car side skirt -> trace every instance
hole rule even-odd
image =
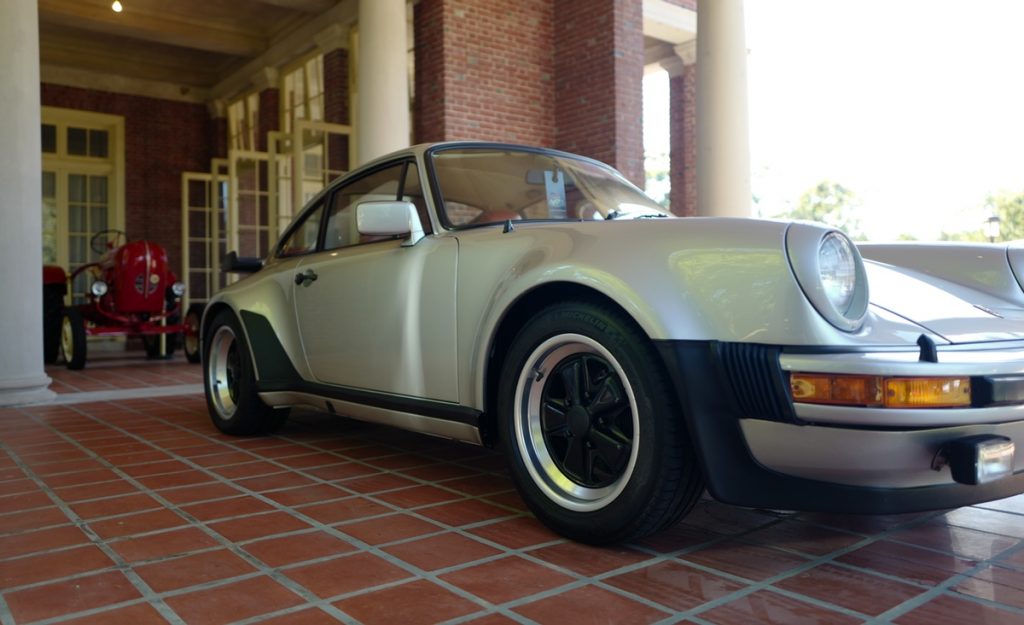
[[[300,405],[364,421],[385,424],[413,431],[422,432],[481,445],[479,429],[482,413],[478,410],[447,402],[409,397],[369,390],[322,384],[303,379],[288,356],[266,317],[243,309],[240,315],[246,330],[257,374],[256,389],[262,400],[269,405],[277,407]]]
[[[340,400],[313,393],[293,391],[259,392],[260,398],[268,405],[277,407],[292,406],[305,406],[365,422],[376,423],[479,445],[483,445],[478,427],[468,423],[378,407],[362,403]]]
[[[693,447],[704,471],[709,492],[717,499],[730,504],[777,509],[851,513],[890,514],[952,508],[1009,497],[1024,492],[1024,471],[986,484],[968,485],[955,483],[910,487],[890,487],[849,484],[781,473],[765,466],[757,460],[748,446],[741,421],[755,416],[740,407],[748,403],[735,395],[750,392],[751,388],[735,389],[729,381],[729,366],[722,354],[729,351],[716,342],[698,341],[655,341],[656,346],[674,384]],[[769,421],[782,421],[775,415],[767,415]]]

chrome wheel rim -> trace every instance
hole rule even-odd
[[[532,351],[517,381],[513,419],[517,446],[530,477],[546,496],[561,507],[575,511],[593,511],[607,506],[619,496],[629,481],[636,465],[640,436],[638,413],[634,392],[621,366],[608,350],[591,338],[576,334],[563,334],[549,338]]]
[[[210,396],[219,417],[226,420],[231,418],[236,412],[239,393],[241,363],[237,339],[233,330],[227,326],[221,326],[213,335],[208,355],[207,372],[207,385],[210,391]]]
[[[183,347],[187,354],[195,354],[199,349],[199,320],[193,315],[186,315],[185,328],[183,339]]]
[[[61,347],[65,360],[69,362],[74,358],[74,329],[70,317],[65,316],[62,318],[61,331]]]

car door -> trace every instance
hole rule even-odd
[[[458,398],[456,355],[455,279],[458,247],[454,237],[428,236],[409,248],[396,238],[372,239],[360,235],[355,226],[355,207],[363,201],[403,199],[419,205],[425,230],[429,228],[417,168],[412,161],[387,165],[339,188],[329,201],[321,253],[305,258],[298,268],[293,288],[296,316],[308,366],[316,382],[405,396],[455,402]]]

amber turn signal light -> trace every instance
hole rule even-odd
[[[790,374],[790,388],[793,401],[803,403],[894,408],[946,408],[967,407],[971,405],[971,390],[970,379],[965,377],[888,377],[859,375],[807,373],[795,372]]]

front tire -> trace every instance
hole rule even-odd
[[[208,328],[204,339],[203,378],[208,410],[214,425],[222,432],[233,435],[267,434],[277,430],[283,425],[288,413],[287,409],[274,409],[266,405],[257,395],[252,359],[244,335],[236,318],[230,310],[222,310],[216,314]]]
[[[87,349],[85,325],[82,316],[76,308],[69,307],[64,309],[61,320],[61,331],[60,336],[61,348],[67,368],[71,370],[81,370],[85,365]]]
[[[595,545],[633,540],[673,524],[695,504],[705,486],[687,437],[683,420],[650,341],[628,318],[608,307],[582,302],[567,302],[542,309],[518,333],[504,361],[498,398],[498,417],[512,477],[525,502],[542,522],[569,538]]]

